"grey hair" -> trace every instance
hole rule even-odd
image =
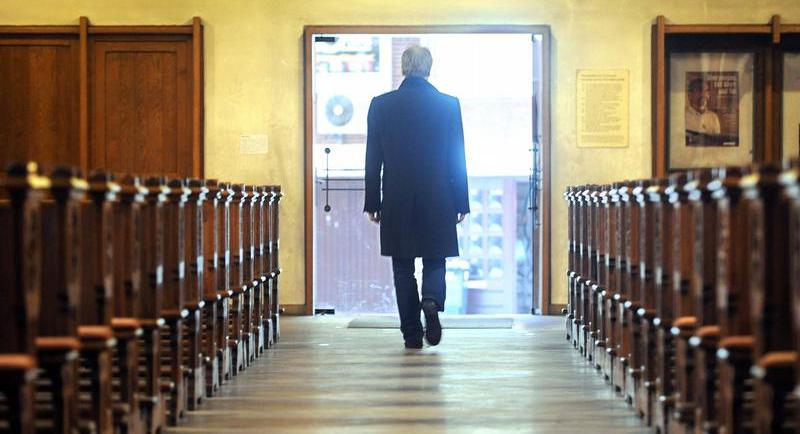
[[[404,76],[410,76],[426,78],[429,77],[433,60],[429,49],[418,45],[410,45],[403,53],[401,58],[402,66],[402,72]]]

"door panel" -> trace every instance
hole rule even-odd
[[[137,41],[97,41],[93,43],[92,72],[93,91],[91,97],[91,140],[90,145],[91,167],[101,167],[113,171],[141,173],[163,173],[169,176],[192,176],[192,108],[191,41]]]
[[[13,161],[37,160],[42,166],[50,166],[54,163],[80,165],[79,132],[79,118],[78,43],[77,36],[51,37],[40,36],[36,37],[11,36],[6,38],[0,37],[0,114],[0,165],[4,166]]]

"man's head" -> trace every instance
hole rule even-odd
[[[402,72],[405,77],[416,77],[427,78],[429,77],[432,64],[432,57],[430,52],[427,48],[416,45],[411,45],[403,52],[401,60],[402,64]]]
[[[688,99],[691,106],[696,110],[702,112],[706,110],[710,92],[707,88],[707,83],[701,78],[696,78],[689,81],[688,86]]]

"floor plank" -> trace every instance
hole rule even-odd
[[[405,432],[424,433],[481,433],[504,432],[544,433],[614,433],[635,434],[648,432],[621,399],[613,397],[610,389],[564,339],[562,319],[553,317],[515,317],[515,328],[502,330],[445,330],[442,345],[418,351],[404,350],[398,330],[346,329],[348,317],[283,317],[281,343],[221,390],[221,394],[204,402],[200,410],[190,413],[177,428],[168,429],[168,433],[346,432],[351,433]]]

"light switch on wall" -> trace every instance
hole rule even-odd
[[[240,135],[240,154],[245,154],[249,155],[256,154],[267,154],[268,148],[268,138],[266,134],[249,134],[245,135]]]

